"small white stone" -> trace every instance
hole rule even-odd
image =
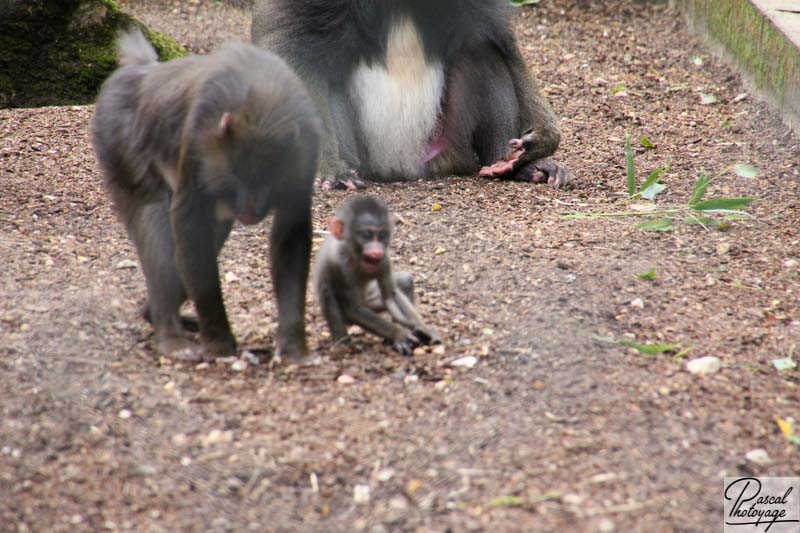
[[[562,502],[568,505],[577,506],[583,503],[584,498],[578,494],[572,493],[567,493],[562,496]]]
[[[473,356],[468,356],[456,359],[450,362],[450,366],[457,367],[461,367],[470,369],[476,366],[478,359]]]
[[[241,372],[247,369],[248,365],[247,361],[239,359],[239,360],[234,361],[231,365],[231,370],[235,371],[236,372]]]
[[[139,475],[145,477],[153,476],[157,473],[157,469],[154,466],[146,464],[142,464],[135,467],[135,472]]]
[[[259,357],[249,351],[244,351],[241,356],[241,358],[251,365],[255,366],[259,366],[260,361]]]
[[[719,358],[712,356],[705,356],[688,361],[685,368],[692,374],[702,375],[711,374],[719,371],[721,367],[721,363]]]
[[[353,499],[356,504],[364,504],[370,501],[370,489],[369,485],[364,484],[354,485]]]
[[[759,465],[767,465],[772,462],[766,450],[762,449],[755,449],[748,451],[745,455],[746,460]]]
[[[347,331],[349,336],[359,336],[364,335],[364,331],[360,326],[356,325],[352,325],[350,326],[349,326]]]
[[[130,419],[132,415],[131,411],[127,409],[121,409],[118,414],[119,418],[124,419],[122,420],[129,419]]]
[[[224,431],[216,429],[213,430],[206,436],[201,439],[201,443],[203,447],[208,447],[216,444],[223,443],[229,443],[233,441],[233,432],[230,430]]]
[[[117,269],[134,269],[138,266],[137,262],[130,259],[123,259],[118,262],[115,267]]]
[[[239,278],[232,272],[226,272],[225,277],[225,281],[229,283],[233,283],[239,281]]]
[[[642,309],[644,308],[644,301],[640,298],[636,298],[630,302],[630,306],[635,308]]]
[[[351,376],[346,374],[342,374],[336,379],[337,383],[344,385],[348,385],[353,384],[357,381]]]
[[[389,501],[389,507],[394,510],[401,511],[408,509],[408,503],[407,499],[401,496],[394,496]]]
[[[434,346],[432,350],[432,353],[436,355],[444,355],[446,352],[445,346],[443,344],[439,344],[439,345]]]
[[[611,519],[607,518],[602,518],[598,524],[598,529],[597,527],[598,532],[603,533],[613,533],[616,529],[616,525]]]
[[[415,374],[413,374],[405,376],[404,381],[405,384],[408,385],[413,383],[417,383],[419,381],[419,377]]]
[[[610,472],[604,472],[606,473],[601,473],[593,476],[590,480],[593,483],[599,484],[604,483],[615,481],[619,478],[618,474]]]
[[[375,479],[381,482],[386,482],[393,478],[395,474],[395,470],[390,468],[386,468],[380,470],[375,473]]]

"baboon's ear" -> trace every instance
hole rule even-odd
[[[224,137],[230,134],[233,118],[230,112],[225,112],[220,119],[218,127],[218,134],[220,138]]]
[[[331,218],[328,222],[328,226],[329,230],[334,237],[339,240],[343,239],[344,226],[343,222],[337,218]]]

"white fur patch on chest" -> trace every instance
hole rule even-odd
[[[368,164],[371,170],[379,175],[408,178],[418,178],[423,168],[423,158],[437,123],[445,84],[443,67],[439,62],[427,63],[421,36],[410,19],[402,19],[392,28],[388,37],[385,64],[361,65],[355,70],[350,82],[350,88],[358,113],[358,118],[368,150]]]

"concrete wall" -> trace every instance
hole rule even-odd
[[[702,36],[706,37],[734,63],[761,94],[781,111],[787,122],[800,133],[800,0],[670,0],[670,4],[684,14],[691,29]]]

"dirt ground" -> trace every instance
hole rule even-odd
[[[222,254],[223,289],[235,333],[243,348],[261,356],[261,364],[236,371],[230,361],[196,365],[160,359],[153,353],[152,330],[135,312],[146,294],[134,251],[108,205],[87,136],[92,106],[0,111],[0,531],[648,531],[709,531],[722,529],[722,475],[800,475],[800,449],[782,436],[775,419],[799,420],[798,370],[779,372],[769,361],[794,354],[800,331],[800,217],[797,212],[799,140],[664,7],[647,3],[545,0],[515,16],[518,36],[531,67],[561,120],[565,139],[557,157],[579,176],[568,190],[466,177],[369,187],[388,201],[400,217],[393,254],[398,265],[413,272],[421,292],[420,311],[444,336],[444,349],[403,359],[369,335],[358,335],[350,348],[332,350],[321,317],[309,303],[308,332],[317,360],[304,368],[267,364],[273,345],[275,303],[267,273],[267,227],[236,228]],[[753,164],[760,174],[750,179],[727,172],[712,182],[707,196],[754,196],[751,221],[737,221],[725,231],[690,225],[666,234],[640,231],[632,217],[569,219],[564,215],[625,210],[624,138],[649,138],[657,148],[635,151],[639,176],[670,162],[659,206],[685,204],[700,171],[717,174],[733,163]],[[167,3],[128,0],[124,7],[198,52],[234,35],[247,39],[250,20],[246,8],[208,0]],[[707,377],[688,373],[684,361],[666,355],[650,356],[596,339],[609,336],[692,347],[687,357],[718,356],[723,368]],[[321,231],[329,214],[348,194],[336,192],[315,197],[315,227]],[[747,461],[744,454],[760,447],[769,454],[768,465]],[[467,355],[478,359],[472,369],[450,364]],[[701,94],[716,95],[717,103],[701,106]],[[635,276],[654,268],[654,282]]]

